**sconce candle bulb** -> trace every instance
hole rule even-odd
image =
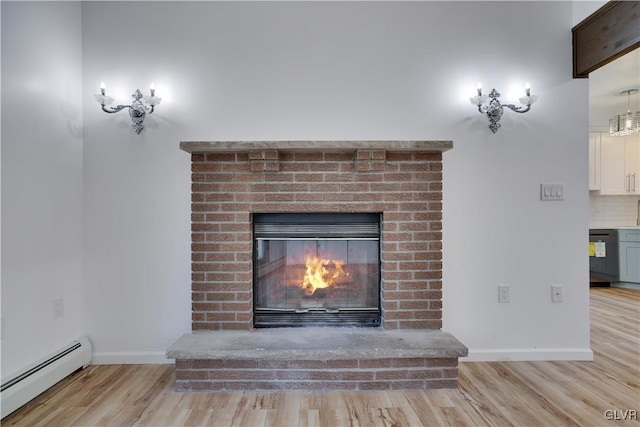
[[[103,111],[107,113],[116,113],[128,107],[130,117],[132,121],[135,132],[139,134],[144,128],[144,120],[147,114],[153,114],[155,106],[160,104],[161,98],[155,96],[155,85],[151,82],[150,89],[150,96],[143,96],[141,92],[137,90],[132,94],[133,102],[129,105],[118,105],[114,107],[109,106],[115,101],[112,97],[106,95],[106,86],[103,81],[100,85],[100,94],[93,95],[95,99],[101,106]]]
[[[482,94],[482,87],[479,82],[477,90],[478,95],[470,98],[470,102],[478,107],[478,111],[482,114],[486,114],[490,122],[489,127],[494,134],[501,126],[499,122],[502,116],[505,107],[517,113],[524,113],[530,110],[531,105],[537,100],[537,96],[530,93],[530,87],[529,83],[525,83],[525,97],[519,98],[520,106],[512,104],[501,104],[498,99],[500,95],[494,87],[488,96]]]

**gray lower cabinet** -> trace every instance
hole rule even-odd
[[[619,280],[623,282],[640,283],[640,229],[618,229],[618,239],[619,275]]]

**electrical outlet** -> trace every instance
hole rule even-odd
[[[63,298],[58,298],[53,301],[53,317],[54,319],[62,317],[64,314],[64,302]]]
[[[563,289],[562,285],[551,285],[551,301],[554,302],[562,302],[563,300]]]
[[[510,287],[507,285],[499,285],[498,288],[498,302],[501,303],[509,303],[510,301]]]

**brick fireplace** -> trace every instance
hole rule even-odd
[[[224,358],[214,349],[203,349],[192,341],[247,332],[253,337],[253,252],[252,219],[254,214],[301,213],[368,213],[380,215],[380,329],[368,333],[383,333],[392,339],[416,332],[441,334],[442,314],[442,153],[453,147],[450,141],[266,141],[262,142],[183,142],[180,147],[192,155],[192,328],[194,333],[169,349],[168,356],[176,359],[177,389],[295,388],[350,389],[391,387],[404,382],[390,371],[400,370],[407,378],[404,386],[427,388],[457,386],[457,356],[466,355],[466,349],[452,337],[453,347],[441,352],[410,352],[409,358],[385,354],[380,366],[393,381],[382,381],[374,369],[362,367],[360,363],[371,364],[370,355],[337,359],[334,368],[319,373],[320,381],[295,381],[284,367],[310,366],[319,349],[311,345],[307,354],[299,347],[294,360],[272,354],[266,361],[253,353],[234,359],[231,352]],[[255,378],[241,378],[249,366],[262,372]],[[368,386],[347,379],[355,376],[366,379]],[[191,357],[184,344],[198,349]],[[345,333],[337,328],[333,336]],[[423,379],[416,381],[418,370]]]

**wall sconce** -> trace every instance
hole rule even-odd
[[[513,104],[501,104],[498,99],[500,95],[494,87],[488,96],[482,94],[482,86],[479,82],[477,89],[477,96],[470,98],[470,102],[478,107],[478,111],[483,114],[486,114],[490,122],[489,127],[494,134],[501,126],[499,122],[503,113],[504,106],[517,113],[524,113],[530,110],[530,106],[537,100],[537,95],[530,95],[530,88],[529,83],[525,84],[525,90],[526,96],[519,98],[520,106],[517,106]]]
[[[131,95],[134,100],[130,105],[118,105],[114,107],[109,106],[115,101],[112,97],[106,95],[106,86],[103,81],[100,86],[100,94],[95,94],[94,98],[101,106],[103,111],[107,113],[116,113],[126,108],[129,108],[129,114],[133,123],[133,128],[138,135],[144,128],[143,122],[147,114],[153,113],[155,106],[160,104],[161,98],[155,96],[155,85],[151,82],[150,89],[150,96],[143,96],[138,89]]]

